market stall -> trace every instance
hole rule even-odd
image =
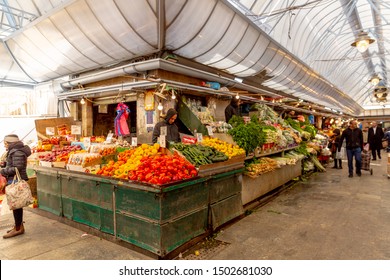
[[[103,144],[91,146],[90,152],[72,151],[64,168],[55,167],[42,164],[35,167],[38,184],[38,192],[39,208],[79,223],[84,224],[153,253],[159,257],[163,257],[198,236],[210,234],[220,226],[243,214],[241,199],[241,186],[244,158],[225,159],[223,172],[219,164],[211,162],[198,171],[183,157],[171,154],[169,150],[152,145],[143,144],[136,147],[123,148],[118,146],[119,151],[116,155],[116,160],[112,160],[96,169],[97,162],[101,164],[96,155],[112,148],[112,145]],[[123,161],[124,157],[129,160],[128,165]],[[161,176],[164,168],[166,175]],[[156,162],[149,161],[156,157]],[[176,177],[169,177],[171,173]],[[159,177],[152,176],[157,173]],[[162,163],[157,167],[157,162]]]

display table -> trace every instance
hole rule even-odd
[[[261,175],[256,178],[252,178],[248,176],[243,175],[242,192],[242,204],[245,205],[255,200],[288,182],[294,178],[302,175],[302,164],[300,159],[295,165],[286,165],[271,172],[265,173]]]
[[[107,233],[155,254],[159,257],[163,257],[192,239],[203,234],[211,234],[213,230],[227,222],[243,214],[241,199],[242,174],[243,168],[207,177],[199,177],[195,179],[161,187],[153,185],[149,185],[57,168],[36,167],[38,202],[41,209],[97,229],[102,232]]]

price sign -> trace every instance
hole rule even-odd
[[[160,135],[159,140],[160,147],[165,148],[166,148],[166,136],[164,135]]]
[[[89,148],[91,144],[91,140],[90,137],[84,137],[83,142],[85,148],[88,149]]]
[[[77,125],[71,125],[71,134],[76,135],[81,135],[81,126]]]
[[[137,146],[137,137],[132,137],[131,140],[131,145],[135,147]]]
[[[46,135],[54,135],[55,134],[54,131],[54,127],[46,127]]]
[[[106,143],[111,143],[112,142],[113,134],[114,133],[108,133],[106,140]]]
[[[160,135],[162,135],[166,136],[167,134],[167,126],[163,126],[161,127],[160,128]]]
[[[207,126],[208,135],[211,136],[213,136],[213,131],[211,126]]]
[[[202,142],[203,141],[203,137],[202,133],[196,133],[197,142]]]

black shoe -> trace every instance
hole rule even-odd
[[[353,174],[349,174],[348,177],[351,178],[353,177]]]
[[[337,166],[333,166],[332,169],[338,169],[338,167]]]
[[[342,165],[341,167],[340,165],[339,169],[343,169]]]
[[[379,159],[381,159],[381,156],[379,156]]]
[[[357,177],[358,175],[360,178],[361,174],[362,173],[357,173]]]
[[[376,158],[375,158],[373,159],[372,160],[372,161],[376,161]]]

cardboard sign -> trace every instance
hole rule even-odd
[[[167,126],[163,126],[161,127],[160,128],[160,135],[162,135],[166,136],[167,134]]]
[[[84,137],[83,142],[84,145],[87,150],[89,148],[91,144],[91,140],[90,137]]]
[[[164,135],[160,135],[159,140],[160,147],[165,148],[166,148],[166,136]]]
[[[76,135],[81,135],[81,126],[77,125],[71,125],[71,134]]]
[[[46,127],[46,135],[54,135],[55,134],[54,131],[54,127]]]
[[[105,142],[107,143],[111,143],[112,142],[113,134],[114,133],[108,133],[107,137]]]
[[[196,133],[196,137],[198,142],[202,142],[203,140],[203,134],[201,133]]]
[[[206,126],[208,133],[209,136],[213,136],[213,131],[211,126]]]
[[[137,137],[132,137],[131,140],[131,145],[134,147],[138,146],[137,145]]]

